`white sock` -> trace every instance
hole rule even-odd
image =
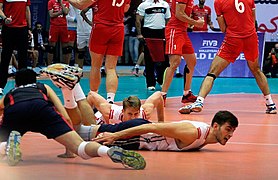
[[[165,95],[167,95],[167,92],[161,92],[162,96]]]
[[[81,100],[86,99],[86,97],[79,83],[77,83],[73,89],[73,92],[76,103],[77,102]]]
[[[179,68],[177,68],[176,71],[176,73],[180,73],[179,70]]]
[[[73,109],[73,108],[77,107],[77,103],[75,101],[74,95],[73,91],[68,89],[69,88],[62,88],[62,90],[61,88],[64,100],[64,107],[69,109]]]
[[[0,145],[0,153],[1,155],[5,155],[6,151],[6,146],[7,142],[1,142]]]
[[[196,101],[199,102],[204,103],[204,98],[200,96],[198,96]]]
[[[189,92],[190,91],[192,90],[190,88],[189,90],[185,90],[183,91],[183,95],[185,95],[186,96]]]
[[[115,93],[107,93],[107,101],[110,102],[112,101],[114,104]]]
[[[97,154],[101,157],[107,156],[108,154],[107,153],[110,148],[106,146],[100,146],[97,151]]]
[[[265,96],[264,97],[266,101],[266,103],[267,105],[274,104],[273,100],[272,99],[271,94]]]
[[[136,64],[135,67],[136,68],[138,68],[139,70],[140,65]]]

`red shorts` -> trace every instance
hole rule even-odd
[[[240,54],[242,52],[244,53],[245,59],[250,61],[254,62],[258,56],[259,52],[258,51],[258,37],[256,33],[253,34],[253,35],[246,38],[239,38],[229,37],[225,37],[220,48],[219,49],[217,53],[218,56],[228,61],[234,63],[237,58]]]
[[[67,26],[54,26],[50,25],[49,36],[49,41],[52,42],[58,42],[56,41],[60,40],[60,42],[65,43],[69,42],[68,37],[68,31]]]
[[[124,26],[111,26],[100,24],[95,24],[93,28],[92,27],[90,42],[89,47],[92,52],[100,54],[111,55],[118,56],[122,56],[124,37]]]
[[[178,29],[168,28],[166,26],[165,32],[166,44],[166,48],[165,53],[168,54],[175,54],[179,55],[186,54],[192,54],[194,53],[194,49],[192,45],[192,43],[189,37],[188,36],[186,31],[182,31]]]
[[[77,37],[77,32],[74,30],[68,30],[68,41],[71,42],[75,42]]]

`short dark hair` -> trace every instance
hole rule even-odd
[[[37,74],[31,69],[23,68],[16,72],[15,77],[15,82],[16,86],[18,86],[30,84],[36,83],[36,76]]]
[[[233,127],[236,128],[238,125],[238,120],[236,116],[230,112],[225,110],[223,111],[218,111],[213,118],[211,124],[212,127],[215,122],[221,126],[227,122],[228,123]]]
[[[138,108],[138,110],[139,110],[141,106],[141,102],[139,98],[136,96],[130,96],[126,98],[123,100],[123,108],[124,110],[129,107]]]

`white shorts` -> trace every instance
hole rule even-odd
[[[78,35],[77,33],[77,47],[78,49],[82,49],[86,47],[88,47],[89,42],[90,38],[90,34],[86,34]]]

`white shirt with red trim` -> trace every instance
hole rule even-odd
[[[96,114],[95,112],[96,119],[96,123],[99,124],[116,124],[122,122],[123,122],[123,115],[122,110],[123,112],[123,106],[115,105],[117,104],[112,104],[110,111],[109,118],[109,122],[106,121],[103,116],[99,111]],[[138,118],[141,118],[146,119],[146,115],[143,108],[141,106],[139,116]]]
[[[194,142],[187,146],[183,148],[179,148],[176,143],[176,141],[174,138],[170,138],[159,135],[154,133],[150,133],[144,134],[140,136],[140,145],[139,149],[155,150],[168,151],[178,151],[193,150],[202,148],[208,135],[210,130],[210,126],[207,124],[203,122],[191,121],[187,120],[183,120],[183,121],[176,122],[174,123],[179,123],[186,122],[190,123],[196,127],[198,131],[198,137]]]

